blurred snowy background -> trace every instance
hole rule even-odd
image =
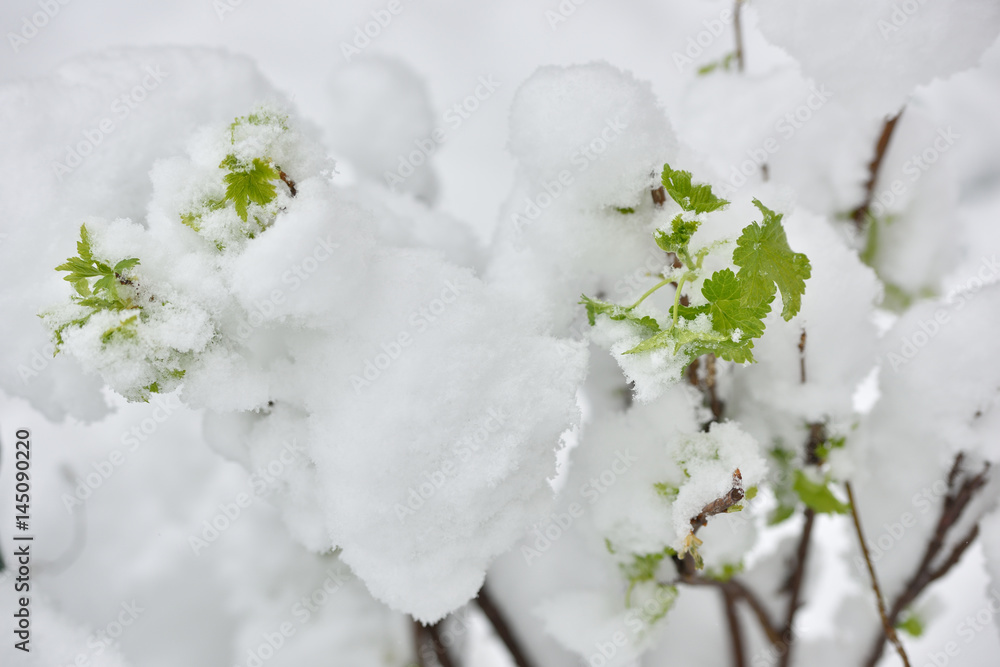
[[[519,86],[542,65],[570,65],[602,60],[648,81],[674,128],[687,164],[710,170],[717,185],[771,136],[781,136],[781,119],[801,108],[816,90],[793,59],[758,30],[759,15],[752,1],[743,13],[745,75],[696,75],[731,50],[730,1],[511,0],[492,4],[440,0],[264,3],[262,0],[8,0],[0,7],[0,194],[6,215],[0,220],[4,314],[0,314],[0,550],[9,565],[13,548],[8,534],[14,512],[10,450],[15,428],[31,428],[32,443],[36,655],[27,658],[11,649],[12,579],[0,574],[0,664],[216,667],[220,665],[409,665],[412,629],[407,618],[376,602],[339,562],[311,555],[289,538],[278,511],[253,493],[245,469],[221,458],[205,441],[202,416],[168,398],[128,405],[98,382],[52,359],[46,336],[17,281],[48,272],[70,249],[84,215],[143,217],[152,190],[147,174],[156,160],[180,154],[195,128],[244,114],[261,97],[284,95],[338,163],[339,183],[382,183],[399,158],[442,127],[430,158],[405,185],[478,243],[440,242],[454,261],[478,268],[517,191],[516,162],[507,149],[512,101]],[[923,210],[895,240],[908,248],[906,263],[884,258],[880,273],[908,294],[946,294],[968,282],[1000,250],[1000,44],[989,46],[979,67],[920,87],[912,95],[887,158],[883,181],[905,176],[910,156],[939,145],[940,164],[921,170],[918,185],[900,196]],[[773,180],[795,189],[797,202],[830,217],[849,211],[861,198],[860,184],[883,118],[923,79],[902,82],[899,90],[875,84],[855,88],[848,72],[768,161]],[[949,640],[963,640],[957,665],[994,665],[1000,651],[992,613],[969,645],[955,628],[987,605],[984,557],[977,547],[947,590],[935,591],[949,610],[914,646],[927,665]],[[490,667],[510,664],[480,616],[456,627],[467,665]],[[522,611],[534,602],[532,583],[519,578],[520,562],[498,572],[498,595]],[[707,631],[704,654],[671,663],[669,650],[645,664],[728,665],[721,628]],[[578,664],[525,615],[516,622],[548,665]],[[203,552],[190,537],[245,496],[251,498]],[[806,615],[806,635],[835,637],[832,599]],[[846,533],[831,528],[822,537],[831,554],[847,549]],[[68,148],[90,141],[94,153],[71,165]],[[691,604],[693,613],[716,613],[714,598]],[[839,581],[833,557],[820,587]]]

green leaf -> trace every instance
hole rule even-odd
[[[736,52],[729,52],[720,60],[710,62],[698,68],[696,72],[697,75],[702,76],[712,72],[718,68],[720,68],[728,71],[731,67],[732,62],[736,56]]]
[[[136,266],[140,261],[136,258],[129,258],[119,261],[114,268],[93,256],[90,235],[85,225],[81,225],[81,237],[77,244],[77,250],[81,256],[68,258],[64,263],[56,267],[57,271],[68,272],[64,279],[72,284],[76,294],[73,298],[79,304],[96,309],[121,310],[132,307],[130,302],[122,298],[119,292],[120,283],[119,278],[120,273]],[[98,278],[91,285],[90,278]]]
[[[107,344],[117,337],[125,339],[134,338],[138,333],[135,328],[138,319],[138,315],[133,315],[115,326],[110,328],[103,333],[101,337],[102,344]]]
[[[202,215],[195,213],[190,212],[181,214],[181,223],[196,232],[200,232],[201,230],[200,222]]]
[[[97,296],[92,296],[80,299],[79,298],[78,303],[83,306],[93,308],[96,310],[123,310],[129,308],[128,304],[122,301],[111,300]]]
[[[768,525],[776,525],[790,518],[795,513],[795,507],[787,505],[780,505],[774,509],[768,520]]]
[[[274,125],[284,131],[288,131],[287,116],[269,111],[262,108],[243,117],[236,118],[230,125],[231,143],[235,144],[236,138],[236,130],[245,125],[254,125],[259,126],[270,125]]]
[[[119,261],[114,267],[114,273],[120,275],[126,271],[140,264],[140,260],[137,258],[129,258]]]
[[[702,76],[710,73],[720,66],[720,61],[713,61],[699,67],[696,71],[696,75]]]
[[[678,303],[677,307],[678,313],[680,318],[691,320],[695,319],[699,315],[704,314],[708,314],[710,306],[707,304],[695,307],[691,306],[687,306]]]
[[[112,274],[102,276],[93,285],[94,290],[113,290],[118,278]]]
[[[843,448],[846,443],[846,437],[838,437],[836,438],[828,438],[816,448],[816,456],[821,461],[826,461],[832,451],[835,449]]]
[[[734,576],[744,571],[744,564],[740,562],[735,565],[731,563],[725,563],[721,570],[711,569],[706,569],[705,576],[716,581],[725,582],[730,580]]]
[[[770,303],[774,296],[748,307],[744,302],[742,285],[732,270],[727,268],[714,273],[710,279],[705,280],[701,293],[709,302],[709,312],[712,318],[713,329],[728,336],[740,330],[740,342],[762,336],[764,331],[764,319],[770,310]]]
[[[697,352],[694,356],[701,356],[711,352],[721,359],[741,364],[746,363],[754,363],[755,359],[752,353],[753,344],[751,339],[744,339],[739,342],[735,342],[730,339],[715,342],[710,346],[699,348]]]
[[[659,495],[668,501],[672,501],[676,499],[679,493],[679,487],[669,483],[663,482],[654,483],[654,488]]]
[[[235,170],[225,175],[225,181],[227,185],[226,198],[234,203],[237,214],[245,223],[248,219],[248,207],[252,202],[262,206],[268,204],[275,198],[277,193],[276,186],[272,181],[279,179],[281,173],[269,163],[259,158],[254,158],[249,169],[240,169],[231,155],[219,166],[226,166]]]
[[[77,280],[72,281],[74,288],[80,297],[89,297],[92,293],[87,278],[80,278]]]
[[[679,344],[676,334],[678,330],[671,328],[663,330],[641,342],[634,347],[624,352],[624,354],[633,354],[665,348],[672,347],[676,350]]]
[[[920,618],[909,612],[904,619],[897,623],[896,628],[901,630],[914,637],[919,637],[923,635],[924,631],[924,626]]]
[[[724,335],[714,331],[706,332],[693,331],[687,328],[679,326],[670,328],[660,331],[622,354],[633,354],[667,348],[673,348],[672,352],[676,355],[682,354],[690,359],[700,356],[709,352],[716,352],[722,347],[739,347]]]
[[[630,599],[631,593],[637,583],[655,580],[657,571],[664,558],[675,556],[677,552],[669,547],[665,547],[661,552],[638,555],[634,555],[631,563],[624,563],[620,564],[623,573],[629,582],[629,586],[626,595],[626,606],[630,606]]]
[[[103,273],[93,261],[88,261],[77,257],[67,258],[65,263],[55,267],[55,271],[66,271],[72,274],[64,278],[69,281],[74,281],[78,278],[83,277],[93,277],[103,275]]]
[[[84,316],[64,323],[57,327],[53,332],[53,336],[55,343],[55,350],[53,354],[55,358],[64,342],[63,337],[63,332],[70,327],[81,327],[87,324],[91,316],[97,311],[93,311]]]
[[[658,246],[666,252],[672,252],[678,254],[688,254],[688,246],[691,237],[698,229],[701,223],[696,220],[687,220],[683,219],[682,215],[677,215],[671,222],[672,233],[668,234],[662,230],[657,230],[654,235],[654,239]]]
[[[673,170],[669,165],[665,163],[661,179],[666,192],[686,211],[697,213],[704,213],[719,210],[730,203],[712,194],[711,186],[706,184],[692,184],[691,180],[692,176],[690,172],[677,170]]]
[[[782,215],[769,210],[758,200],[754,198],[753,202],[763,214],[763,224],[753,223],[744,228],[733,254],[733,262],[740,267],[737,277],[743,285],[742,301],[745,306],[754,306],[764,303],[770,303],[774,296],[776,286],[781,293],[783,305],[782,316],[787,322],[801,309],[801,297],[805,290],[805,280],[811,276],[811,266],[805,254],[792,252],[781,222]]]
[[[633,322],[653,331],[659,331],[659,325],[654,318],[647,316],[640,316],[633,314],[631,310],[625,307],[612,303],[590,298],[582,294],[580,304],[585,305],[587,311],[589,324],[593,327],[596,323],[596,316],[602,314],[607,315],[610,319],[618,321],[624,320]]]
[[[848,505],[840,501],[832,492],[829,487],[829,480],[819,483],[814,482],[801,470],[795,470],[794,490],[805,505],[818,513],[835,513],[842,514],[850,510]]]
[[[77,243],[78,256],[89,263],[92,259],[90,240],[89,233],[86,228],[85,223],[80,228],[81,238]]]
[[[605,314],[609,315],[621,307],[617,305],[588,297],[582,294],[580,304],[585,305],[588,316],[589,325],[594,326],[596,323],[596,317],[600,314]]]
[[[668,547],[663,551],[655,553],[640,555],[635,555],[632,562],[627,564],[623,564],[622,568],[626,576],[631,582],[648,581],[655,579],[656,572],[665,556],[676,554],[673,550]]]

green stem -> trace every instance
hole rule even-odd
[[[649,296],[656,291],[668,283],[672,282],[670,278],[666,278],[651,288],[646,292],[633,304],[626,309],[631,310],[635,308],[645,300]]]
[[[680,299],[682,288],[688,277],[688,273],[684,273],[677,283],[677,287],[675,293],[672,324],[671,329],[676,328],[679,317],[679,311]]]

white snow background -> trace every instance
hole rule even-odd
[[[154,190],[148,175],[155,161],[184,155],[194,130],[244,114],[263,97],[283,97],[309,136],[337,161],[336,185],[356,185],[356,205],[374,210],[378,221],[346,241],[363,247],[370,235],[391,237],[410,253],[372,261],[372,274],[389,283],[410,275],[472,276],[505,285],[474,288],[486,306],[450,314],[459,327],[498,320],[501,305],[526,303],[524,319],[505,326],[526,340],[515,354],[544,356],[546,335],[569,336],[581,282],[608,288],[631,268],[641,229],[622,241],[621,255],[591,249],[555,257],[577,220],[556,206],[542,230],[528,230],[539,255],[526,260],[507,247],[510,215],[532,191],[525,178],[558,173],[556,144],[527,156],[517,138],[539,143],[548,126],[530,112],[538,102],[517,91],[539,68],[605,61],[633,77],[613,75],[616,99],[635,99],[636,125],[662,130],[656,145],[636,141],[615,157],[624,165],[673,158],[717,185],[817,89],[808,76],[827,76],[833,95],[771,160],[771,199],[800,213],[787,221],[790,239],[814,257],[816,302],[805,302],[803,317],[821,319],[824,306],[837,311],[815,343],[830,355],[816,370],[823,387],[800,387],[757,366],[740,382],[767,388],[733,408],[757,440],[782,433],[795,418],[829,413],[845,420],[863,403],[879,420],[860,427],[861,442],[891,442],[887,462],[869,450],[834,465],[863,479],[911,455],[905,439],[926,433],[974,449],[994,463],[1000,458],[996,413],[974,433],[951,426],[959,409],[997,389],[997,287],[984,288],[917,367],[892,374],[874,391],[873,360],[884,358],[937,307],[929,302],[899,320],[883,312],[880,332],[867,309],[850,309],[879,292],[871,273],[846,252],[840,236],[808,227],[812,210],[830,214],[855,204],[882,115],[908,103],[881,178],[909,180],[904,162],[949,127],[959,139],[889,209],[919,211],[888,236],[900,252],[881,259],[879,270],[902,288],[946,295],[966,287],[1000,250],[1000,55],[995,3],[960,2],[953,32],[932,30],[940,16],[929,4],[910,20],[911,35],[884,40],[873,20],[893,2],[871,3],[865,35],[829,55],[855,31],[859,3],[821,3],[811,16],[790,0],[752,0],[744,14],[745,75],[694,76],[694,69],[731,49],[729,25],[689,63],[676,58],[732,4],[694,0],[611,2],[399,0],[400,11],[350,63],[341,49],[388,2],[289,2],[186,0],[164,2],[7,0],[0,7],[0,195],[6,213],[0,220],[0,387],[0,551],[12,563],[13,482],[9,456],[15,428],[32,428],[35,654],[26,658],[11,647],[12,580],[0,574],[0,664],[64,667],[83,657],[89,664],[156,667],[240,665],[284,623],[295,631],[265,665],[407,665],[412,656],[409,619],[373,597],[401,605],[382,584],[407,575],[393,570],[392,559],[420,548],[367,528],[368,516],[332,491],[321,501],[258,498],[240,460],[251,468],[279,457],[286,433],[273,425],[251,437],[255,424],[208,418],[167,398],[129,405],[62,358],[50,359],[42,326],[26,306],[42,293],[52,302],[63,284],[39,284],[71,252],[82,217],[144,219]],[[490,583],[526,642],[547,666],[585,664],[566,638],[589,621],[571,611],[579,589],[609,577],[577,534],[563,538],[543,560],[528,568],[515,546],[490,568]],[[839,665],[836,655],[864,654],[876,623],[866,580],[849,571],[855,542],[845,522],[821,518],[813,557],[821,564],[806,589],[837,594],[815,600],[800,614],[804,665]],[[995,619],[967,645],[955,629],[1000,586],[1000,523],[995,512],[981,530],[983,537],[946,584],[930,589],[928,633],[908,643],[916,665],[928,664],[948,641],[961,641],[957,665],[994,666],[1000,651]],[[729,665],[720,605],[708,591],[687,591],[655,647],[633,664]],[[498,537],[452,571],[431,560],[429,572],[447,582],[419,613],[430,619],[478,585],[480,571],[525,529],[497,513]],[[688,418],[656,404],[611,417],[611,398],[597,394],[583,411],[598,439],[626,432],[649,448],[661,446],[652,436]],[[513,450],[541,434],[552,447],[503,462],[554,474],[559,431],[574,422],[572,388],[551,399],[547,421],[526,425]],[[114,101],[150,75],[165,72],[73,173],[57,179],[50,165],[114,111]],[[432,212],[406,195],[385,202],[377,183],[398,155],[440,126],[446,136],[425,167],[406,180],[404,191],[435,201]],[[340,560],[312,555],[320,518],[296,512],[297,502],[319,514],[356,516],[341,538],[367,557],[385,557],[356,578]],[[463,664],[490,667],[511,664],[481,617],[469,613]],[[319,414],[308,428],[356,428],[359,443],[393,435],[373,405],[356,415]],[[244,492],[253,500],[205,552],[193,553],[188,538]],[[82,506],[68,512],[62,499],[80,477],[106,466],[113,449],[125,456]],[[904,501],[941,467],[934,452],[901,468],[894,490]],[[897,587],[923,542],[921,532],[886,557],[886,586]],[[614,517],[632,499],[610,496],[585,529],[631,535]],[[507,490],[528,517],[547,510],[542,485],[528,482]],[[572,138],[589,136],[596,110],[573,129],[574,109],[555,109],[545,121]],[[553,384],[580,382],[581,352],[567,349],[565,370],[531,366]],[[797,530],[754,545],[749,562],[780,559]],[[143,609],[112,645],[93,640],[128,608]],[[620,374],[604,350],[592,347],[589,383]],[[9,41],[44,5],[59,8],[25,43]],[[830,30],[820,49],[795,29],[820,21]],[[952,358],[953,349],[992,351],[991,368],[981,369],[975,357]],[[332,581],[335,591],[314,611],[300,602]],[[899,515],[889,506],[870,510],[870,531]],[[498,396],[469,399],[462,408],[485,416]],[[477,109],[464,118],[448,110],[480,90]],[[757,406],[788,413],[774,423],[753,423]],[[580,454],[581,475],[607,465],[598,455]],[[536,615],[543,599],[573,630]],[[774,341],[793,340],[799,330],[776,325]],[[760,358],[781,359],[782,351],[762,340]],[[34,362],[44,366],[25,382],[17,367]],[[278,449],[243,451],[254,436]],[[561,451],[561,482],[577,488]],[[934,39],[949,45],[948,58],[933,58]],[[404,387],[383,397],[400,401],[420,387]],[[915,386],[926,389],[925,404],[908,403]],[[926,43],[930,55],[913,62],[915,42]],[[245,300],[258,298],[250,265]],[[967,382],[969,393],[933,394]],[[303,302],[298,310],[323,315],[315,302]],[[881,68],[867,67],[875,54],[887,54]],[[342,473],[342,488],[364,482]],[[639,506],[629,518],[648,528]],[[385,430],[363,433],[364,418]],[[901,665],[888,649],[881,665]],[[429,298],[418,284],[408,298]],[[591,70],[596,91],[604,70]]]

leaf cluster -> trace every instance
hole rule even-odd
[[[850,506],[838,499],[830,487],[831,481],[827,476],[820,482],[813,481],[803,470],[795,470],[794,490],[805,505],[818,513],[832,513],[843,514],[849,512]]]
[[[288,131],[287,117],[266,109],[259,109],[249,115],[237,118],[229,125],[230,143],[235,149],[220,162],[219,168],[224,171],[223,180],[225,191],[222,196],[209,198],[190,211],[181,214],[181,222],[198,233],[202,231],[202,219],[205,214],[231,206],[243,223],[250,223],[251,205],[264,207],[273,202],[277,196],[278,181],[282,180],[283,172],[266,150],[249,159],[238,157],[237,144],[241,141],[243,133],[253,127],[269,127],[276,133]],[[241,231],[248,238],[254,238],[256,233],[269,226],[271,221],[267,215],[253,214],[255,224],[247,224]],[[222,250],[222,246],[217,241],[217,247]]]
[[[712,246],[692,252],[691,239],[701,226],[703,215],[725,208],[729,202],[715,195],[710,185],[694,183],[690,172],[672,169],[667,163],[661,177],[665,191],[684,211],[674,217],[669,230],[659,229],[653,235],[658,248],[675,255],[685,269],[677,281],[671,326],[660,328],[651,317],[633,315],[632,310],[639,302],[627,307],[582,296],[581,303],[586,306],[590,323],[594,326],[597,315],[606,315],[612,319],[633,321],[651,334],[626,353],[633,354],[668,348],[674,354],[683,354],[692,359],[707,353],[738,363],[753,362],[753,341],[763,335],[766,317],[776,296],[780,291],[783,318],[787,321],[799,312],[806,281],[811,275],[810,261],[804,254],[791,251],[782,222],[782,215],[769,209],[756,199],[752,201],[762,215],[761,222],[753,222],[742,229],[732,256],[733,267],[716,271],[702,283],[701,294],[706,303],[699,306],[684,305],[680,299],[684,284],[699,278],[703,259]],[[707,315],[711,322],[711,332],[693,328],[687,324],[702,315]],[[665,278],[654,290],[670,282]]]
[[[72,285],[76,293],[72,297],[72,301],[88,310],[83,316],[63,323],[53,331],[57,353],[63,342],[62,333],[70,326],[78,327],[85,325],[95,313],[102,311],[122,311],[141,308],[132,299],[135,286],[132,269],[140,264],[139,258],[126,258],[112,265],[93,255],[90,235],[85,224],[80,227],[80,239],[77,243],[77,256],[71,257],[54,269],[68,274],[62,278]],[[102,335],[102,342],[107,342],[114,334],[131,330],[137,316],[132,316]]]
[[[248,166],[241,164],[234,155],[229,155],[220,163],[220,167],[229,170],[224,179],[226,186],[225,200],[233,204],[238,215],[243,222],[248,222],[248,208],[251,203],[265,206],[277,197],[276,181],[280,179],[280,171],[269,161],[255,157]]]

